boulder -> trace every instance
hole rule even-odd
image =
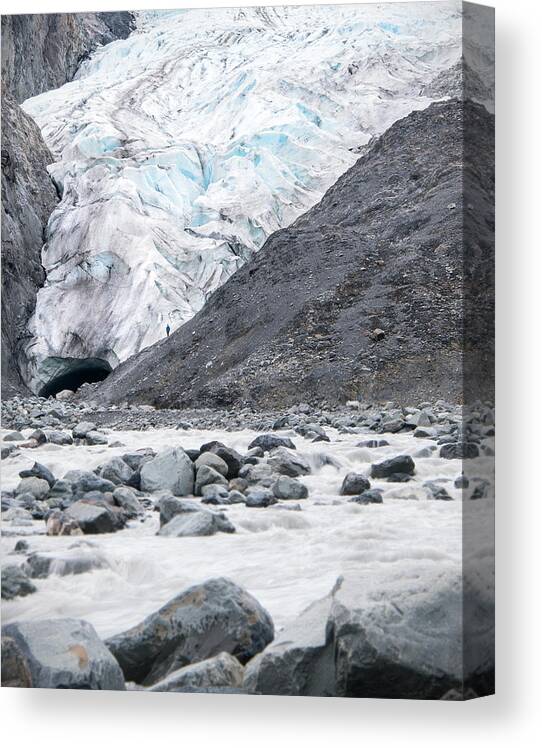
[[[386,446],[389,446],[389,442],[383,439],[371,439],[364,441],[360,442],[355,446],[366,448],[378,448]]]
[[[50,488],[49,484],[45,479],[34,477],[24,477],[19,483],[15,491],[16,495],[26,494],[30,494],[37,500],[43,500],[47,498]]]
[[[72,390],[67,389],[59,391],[54,398],[59,401],[68,401],[72,399],[73,399],[74,393]]]
[[[110,481],[116,485],[126,484],[132,476],[133,472],[132,468],[122,459],[119,457],[114,457],[100,467],[99,472],[100,477]]]
[[[209,504],[229,504],[229,490],[225,486],[216,484],[210,484],[202,487],[202,503]]]
[[[53,444],[61,446],[72,445],[74,440],[72,436],[66,432],[59,431],[55,430],[48,430],[44,433],[46,434],[47,442]]]
[[[477,444],[470,442],[451,442],[453,443],[443,444],[439,453],[440,457],[447,459],[472,459],[478,457],[479,451]]]
[[[115,488],[115,484],[99,476],[92,472],[80,470],[70,470],[64,475],[63,480],[67,483],[71,485],[71,491],[76,498],[80,498],[85,494],[92,491],[96,491],[102,493],[112,493]]]
[[[363,491],[359,496],[354,496],[348,500],[351,502],[362,505],[375,504],[383,504],[382,492],[377,489],[370,489]]]
[[[225,515],[202,508],[198,511],[177,514],[169,522],[161,527],[157,534],[161,536],[177,538],[183,537],[206,536],[210,536],[220,532],[231,533],[235,533],[235,528]]]
[[[415,464],[412,458],[408,455],[400,455],[371,466],[371,476],[374,478],[386,478],[395,474],[413,475],[415,470]]]
[[[275,481],[277,476],[273,469],[270,465],[263,463],[253,465],[245,463],[241,469],[239,475],[240,478],[246,480],[247,488],[257,484],[261,486],[268,487],[272,486]]]
[[[77,424],[72,430],[72,434],[74,438],[78,439],[82,439],[86,437],[89,432],[95,431],[97,425],[88,421],[82,421]]]
[[[2,568],[1,573],[1,595],[2,599],[9,600],[19,596],[25,596],[36,591],[36,588],[29,578],[27,574],[20,566],[14,565],[9,565]]]
[[[243,683],[244,668],[236,658],[226,652],[223,652],[216,656],[175,671],[153,686],[148,690],[162,692],[179,692],[196,689],[221,688],[233,688],[240,689]]]
[[[113,497],[115,504],[121,508],[126,516],[130,518],[133,518],[141,514],[143,510],[134,491],[130,488],[126,486],[118,486],[113,492]]]
[[[261,448],[265,452],[269,451],[278,447],[284,447],[295,450],[296,448],[292,440],[286,437],[281,437],[271,434],[265,434],[257,436],[250,444],[248,448],[249,450],[257,447]]]
[[[201,510],[201,507],[197,501],[193,500],[182,500],[170,495],[165,495],[160,498],[156,505],[156,509],[160,512],[160,525],[162,526],[168,523],[175,515],[191,512],[197,512]]]
[[[5,435],[3,439],[4,442],[9,442],[24,441],[25,439],[24,435],[18,431],[12,431]]]
[[[220,473],[212,467],[204,464],[197,469],[195,482],[194,493],[198,496],[202,495],[202,490],[204,486],[213,484],[218,485],[228,486],[228,482],[224,475]]]
[[[223,476],[226,477],[228,473],[228,466],[224,460],[212,452],[204,452],[196,459],[195,464],[196,472],[201,466],[206,466],[212,468]]]
[[[141,490],[151,492],[163,490],[169,491],[175,496],[187,496],[192,494],[194,489],[194,470],[193,463],[182,448],[169,448],[159,453],[153,458],[143,464],[140,470],[140,480]]]
[[[291,477],[298,477],[302,475],[307,475],[311,473],[311,469],[309,463],[303,456],[293,452],[285,447],[278,447],[272,451],[268,459],[268,463],[274,471],[274,472]]]
[[[275,498],[287,500],[298,500],[308,498],[308,490],[306,486],[294,478],[288,477],[290,476],[280,475],[273,485],[272,490]]]
[[[46,480],[51,487],[55,484],[55,478],[51,471],[45,466],[35,461],[33,465],[30,469],[24,469],[18,473],[21,478],[36,477],[41,479]]]
[[[248,508],[264,508],[276,503],[277,501],[273,492],[266,488],[252,487],[247,493],[245,497],[245,503]]]
[[[494,656],[493,630],[487,624],[491,619],[493,604],[492,590],[484,586],[464,585],[461,575],[442,569],[436,570],[430,561],[424,561],[412,566],[386,570],[377,575],[367,572],[338,580],[330,595],[311,606],[283,631],[279,638],[246,666],[244,686],[248,691],[269,694],[331,696],[370,698],[439,699],[451,689],[492,679]],[[473,640],[466,659],[463,646],[464,609],[468,611]]]
[[[111,509],[104,504],[100,505],[79,500],[72,504],[66,511],[66,516],[76,522],[84,534],[101,534],[114,532],[122,526],[123,522],[120,514],[116,516]]]
[[[454,500],[442,485],[435,481],[426,481],[423,485],[427,490],[428,494],[428,498],[434,500],[450,501]]]
[[[108,445],[108,439],[106,435],[101,432],[97,431],[89,431],[86,435],[85,439],[89,445]]]
[[[271,617],[252,595],[229,579],[216,578],[194,586],[184,591],[142,622],[125,632],[109,639],[106,643],[123,670],[125,679],[146,685],[153,685],[183,667],[213,657],[223,652],[231,654],[244,664],[262,650],[273,639],[274,629]]]
[[[112,690],[125,690],[124,679],[119,665],[88,622],[81,620],[65,618],[47,620],[25,621],[8,624],[2,627],[2,686],[17,687]]]
[[[82,546],[78,546],[64,550],[39,552],[31,553],[24,565],[24,569],[31,578],[46,578],[52,574],[62,576],[81,574],[96,569],[109,568],[109,564],[103,555],[93,548]]]
[[[140,469],[143,463],[148,461],[157,455],[151,448],[144,448],[133,452],[126,453],[121,456],[121,459],[134,471]]]
[[[200,451],[202,454],[208,452],[215,454],[225,462],[228,468],[226,476],[229,480],[236,478],[243,464],[243,457],[235,449],[227,447],[219,442],[211,442],[201,446]]]
[[[357,473],[351,472],[346,475],[343,481],[340,491],[341,495],[347,495],[351,496],[358,495],[364,491],[370,489],[370,482],[365,476]]]

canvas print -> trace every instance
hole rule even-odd
[[[2,16],[2,686],[9,687],[222,694],[468,700],[494,691],[494,16],[491,8],[448,0],[428,2],[10,15]]]

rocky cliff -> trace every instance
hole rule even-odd
[[[126,38],[135,26],[133,15],[127,12],[112,13],[42,14],[9,15],[2,17],[2,81],[18,102],[62,85],[73,78],[80,64],[96,46],[110,42],[118,38]]]
[[[58,200],[56,191],[46,169],[53,159],[34,120],[24,112],[17,102],[64,83],[72,78],[80,62],[95,46],[129,34],[134,24],[131,13],[103,13],[99,14],[63,14],[2,16],[2,390],[5,398],[25,388],[20,375],[18,362],[21,344],[25,337],[26,324],[34,310],[37,291],[46,277],[41,264],[41,254],[47,222]]]
[[[441,397],[461,401],[464,392],[465,348],[475,352],[475,377],[492,370],[493,361],[491,348],[493,253],[493,115],[480,105],[455,100],[436,103],[397,122],[328,190],[321,202],[287,228],[273,233],[257,256],[215,292],[197,316],[170,337],[126,361],[101,385],[100,394],[111,401],[134,400],[163,406],[252,404],[278,407],[303,400],[334,402],[358,396],[409,403]]]

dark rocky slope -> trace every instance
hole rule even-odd
[[[119,38],[126,38],[135,27],[134,16],[128,12],[111,12],[113,13],[43,14],[12,15],[2,16],[2,82],[19,102],[48,90],[59,87],[73,78],[80,64],[97,45],[107,43]]]
[[[45,275],[41,262],[41,249],[44,242],[44,231],[49,217],[57,202],[57,194],[46,169],[52,158],[34,121],[23,111],[10,94],[4,89],[2,103],[2,287],[1,303],[2,323],[2,357],[1,372],[3,397],[9,397],[24,387],[19,375],[17,363],[17,351],[25,333],[27,322],[34,309],[37,290],[43,283]]]
[[[37,291],[43,283],[45,275],[41,263],[41,253],[47,221],[57,201],[57,195],[47,171],[52,158],[36,124],[16,103],[73,79],[80,61],[98,44],[127,36],[133,28],[133,16],[129,12],[89,14],[39,14],[2,17],[2,311],[2,392],[4,398],[26,389],[21,379],[17,362],[20,343],[25,333],[28,320],[34,310]]]
[[[442,397],[461,402],[464,390],[464,347],[474,350],[476,375],[493,371],[491,340],[492,294],[476,289],[493,287],[493,117],[481,106],[454,100],[435,104],[394,124],[325,195],[321,202],[289,227],[272,235],[257,256],[217,290],[198,315],[175,334],[124,362],[99,388],[100,396],[112,401],[138,401],[164,406],[252,404],[258,406],[284,406],[301,400],[334,402],[357,396],[409,403]],[[465,319],[478,318],[466,337]],[[467,205],[462,201],[462,184],[467,185]],[[476,280],[470,287],[465,277]]]

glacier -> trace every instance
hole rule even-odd
[[[48,223],[42,255],[47,281],[39,291],[20,365],[26,382],[35,393],[78,360],[101,360],[110,368],[165,336],[167,324],[174,331],[202,308],[207,298],[262,246],[270,234],[288,225],[312,206],[377,136],[397,120],[443,96],[439,89],[430,85],[456,66],[461,58],[461,4],[452,2],[136,12],[137,28],[129,37],[100,47],[81,66],[74,81],[25,101],[22,108],[36,120],[55,160],[49,171],[61,198]]]

